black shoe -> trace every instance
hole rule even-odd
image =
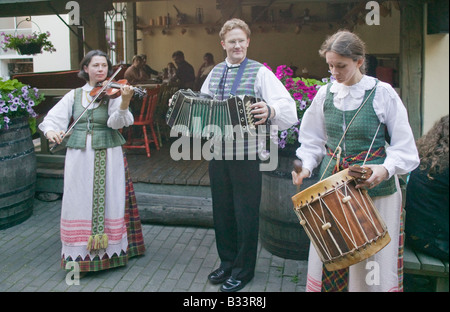
[[[237,280],[230,276],[220,288],[221,291],[224,292],[235,292],[244,288],[248,281],[238,280]]]
[[[208,280],[213,284],[217,284],[225,282],[230,276],[231,275],[231,271],[226,271],[221,268],[219,268],[215,270],[208,275]]]

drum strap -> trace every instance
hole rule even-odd
[[[322,180],[332,160],[338,151],[338,154],[337,158],[340,159],[340,152],[341,150],[340,145],[345,137],[346,134],[349,128],[358,114],[364,106],[367,101],[370,97],[373,92],[375,91],[378,84],[378,80],[376,80],[376,84],[375,85],[368,96],[366,97],[364,101],[360,106],[353,117],[350,121],[345,130],[338,144],[337,145],[336,149],[331,157],[329,162],[328,162],[327,166],[323,172],[322,176],[321,176],[320,180]],[[378,132],[381,124],[381,122],[378,127],[377,131],[375,135],[370,148],[371,148]]]

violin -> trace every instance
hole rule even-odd
[[[120,88],[124,85],[128,85],[128,81],[125,79],[121,79],[123,80],[115,81],[108,83],[106,90],[101,83],[98,83],[97,87],[91,90],[90,94],[89,95],[93,97],[98,96],[98,99],[102,99],[105,95],[106,97],[114,99],[120,96],[121,96],[121,92]],[[140,99],[144,97],[147,93],[145,89],[142,89],[138,87],[133,87],[134,92],[133,97],[136,97]]]

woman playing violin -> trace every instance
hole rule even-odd
[[[64,192],[62,201],[61,224],[62,258],[61,264],[64,269],[70,261],[77,261],[81,272],[96,271],[126,265],[128,258],[145,253],[139,216],[135,202],[133,186],[129,176],[126,158],[121,148],[125,141],[118,129],[132,125],[134,121],[133,116],[129,110],[129,104],[134,92],[132,86],[124,85],[120,88],[121,96],[114,98],[104,97],[98,102],[93,102],[92,89],[112,74],[112,65],[103,51],[93,50],[86,54],[80,64],[79,76],[88,82],[82,87],[68,92],[47,114],[39,128],[51,142],[60,143],[72,117],[77,120],[87,106],[88,108],[73,128],[73,132],[67,143],[67,148],[64,173]],[[66,268],[72,269],[73,265]]]

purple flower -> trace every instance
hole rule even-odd
[[[304,100],[303,99],[300,103],[300,109],[303,110],[306,108],[307,104],[308,103]]]
[[[18,104],[14,103],[12,103],[9,108],[11,112],[12,111],[17,111],[18,107]]]
[[[20,103],[20,99],[17,97],[16,97],[12,99],[13,100],[9,102],[12,102],[13,105],[18,105]]]

